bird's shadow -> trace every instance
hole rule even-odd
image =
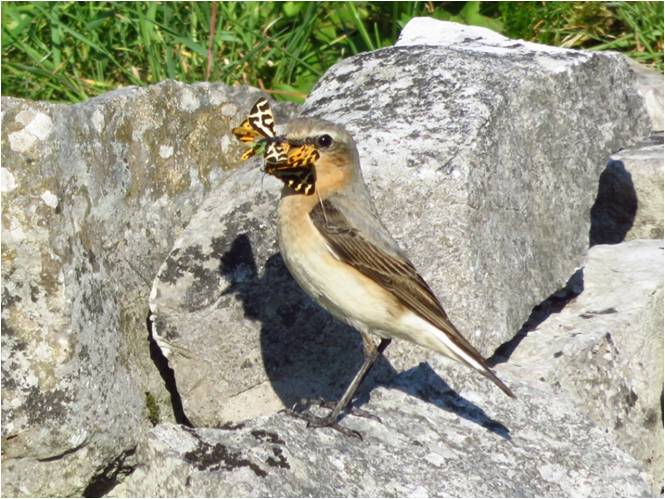
[[[264,367],[273,389],[287,408],[304,399],[338,400],[363,360],[362,341],[357,331],[335,319],[307,296],[289,274],[280,254],[274,254],[266,260],[263,272],[259,273],[248,234],[239,234],[220,260],[219,271],[230,284],[224,292],[233,294],[241,301],[246,318],[260,322],[260,343]],[[363,383],[353,405],[359,406],[365,404],[372,389],[380,385],[389,385],[479,425],[505,439],[510,439],[510,432],[503,424],[490,418],[481,408],[461,397],[425,363],[399,374],[385,357],[381,357]]]

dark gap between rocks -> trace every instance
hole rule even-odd
[[[128,465],[128,461],[133,457],[136,452],[136,448],[132,448],[122,453],[110,463],[98,474],[93,477],[82,493],[82,497],[91,498],[103,497],[106,494],[127,476],[134,472],[135,467],[135,463]]]
[[[637,197],[630,172],[626,170],[624,163],[619,160],[609,160],[605,169],[599,177],[597,196],[590,212],[591,222],[589,237],[590,246],[601,244],[616,244],[622,242],[633,225],[637,210]]]
[[[507,362],[514,351],[529,332],[533,331],[553,313],[559,313],[570,301],[576,297],[583,291],[584,287],[583,269],[578,269],[569,279],[565,286],[551,295],[545,300],[534,308],[529,317],[514,337],[501,345],[497,348],[492,356],[487,359],[487,363],[492,367],[502,363]]]
[[[182,400],[178,391],[173,369],[169,366],[167,358],[164,355],[152,335],[152,323],[150,319],[150,312],[146,319],[146,327],[148,332],[148,336],[150,355],[151,359],[157,368],[165,384],[165,386],[170,395],[172,407],[175,419],[177,423],[189,427],[194,427],[186,415],[183,408]]]
[[[624,241],[626,235],[633,225],[638,206],[637,196],[630,172],[626,170],[624,163],[620,160],[609,159],[605,169],[600,175],[596,199],[590,213],[591,217],[591,225],[589,234],[590,246],[601,244],[617,244]],[[646,140],[639,144],[639,148],[663,144],[663,132],[657,132],[651,134]]]
[[[128,462],[136,452],[136,447],[122,453],[111,462],[101,471],[92,478],[82,493],[82,497],[102,497],[111,490],[134,471],[136,465]],[[151,359],[158,370],[170,395],[174,416],[177,423],[189,427],[193,426],[184,412],[181,398],[177,389],[174,372],[168,365],[168,361],[152,336],[150,314],[149,312],[146,321],[150,355]]]

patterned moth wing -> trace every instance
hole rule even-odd
[[[252,127],[249,118],[243,121],[240,126],[233,128],[232,132],[236,137],[239,140],[244,143],[255,143],[245,150],[241,156],[241,161],[247,160],[254,156],[259,148],[260,144],[257,139],[261,138],[259,132]]]
[[[239,126],[232,129],[232,133],[235,135],[237,139],[244,143],[253,143],[259,136],[258,132],[252,128],[248,119],[245,119]],[[241,162],[253,157],[256,153],[257,148],[256,145],[245,150],[241,157]]]
[[[308,195],[313,194],[315,190],[316,175],[315,164],[320,155],[314,146],[309,144],[298,146],[289,146],[288,151],[288,157],[286,162],[276,163],[266,163],[265,168],[266,173],[273,175],[296,192]]]
[[[279,141],[273,141],[268,143],[266,147],[264,155],[264,159],[266,163],[266,167],[269,165],[275,165],[283,163],[288,161],[288,152],[290,148],[289,142]]]
[[[310,144],[298,145],[291,145],[287,142],[276,142],[275,145],[283,147],[287,153],[285,161],[279,161],[267,162],[265,169],[266,173],[271,174],[290,170],[294,169],[309,168],[313,169],[316,162],[320,156],[315,146]]]
[[[250,143],[254,141],[261,136],[259,134],[251,125],[249,119],[245,119],[239,126],[232,129],[232,133],[236,136],[237,139],[244,143]]]
[[[287,165],[293,168],[309,167],[313,168],[320,155],[315,146],[311,144],[306,144],[301,146],[293,148],[289,152],[287,161]]]
[[[315,169],[307,167],[308,168],[299,168],[285,174],[284,178],[282,180],[291,188],[296,192],[301,193],[305,195],[309,195],[315,193],[315,184],[316,180]]]
[[[244,152],[241,157],[242,162],[252,157],[263,147],[265,148],[265,160],[271,163],[282,162],[287,161],[288,144],[270,140],[276,138],[275,129],[275,121],[268,99],[261,97],[254,105],[251,109],[248,118],[241,123],[241,125],[233,129],[232,132],[240,142],[251,144],[249,149]]]
[[[275,123],[272,111],[269,104],[268,99],[261,97],[254,105],[250,111],[248,118],[251,127],[264,137],[275,137],[275,128],[274,130]]]
[[[286,185],[294,190],[295,192],[307,195],[313,194],[315,191],[316,176],[315,169],[309,166],[293,168],[282,165],[281,166],[272,170],[271,174],[280,180]]]

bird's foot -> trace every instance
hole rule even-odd
[[[307,422],[307,427],[315,428],[328,427],[337,431],[348,437],[357,438],[361,440],[363,439],[362,434],[359,432],[340,425],[336,420],[337,419],[329,416],[324,417],[320,417],[307,412],[299,412],[287,409],[285,412],[292,416],[303,420]]]
[[[347,408],[343,411],[354,416],[370,419],[374,420],[382,424],[381,418],[365,410],[352,406]],[[335,408],[337,402],[333,401],[318,400],[316,402],[320,407],[332,410]]]
[[[320,399],[303,399],[292,406],[291,410],[286,410],[287,414],[298,418],[307,421],[307,426],[316,428],[321,427],[329,427],[334,429],[347,436],[363,439],[359,432],[341,426],[337,421],[337,417],[333,417],[332,413],[337,406],[337,402]],[[364,410],[354,407],[348,407],[344,412],[348,413],[355,416],[372,419],[378,422],[382,422],[380,418]],[[308,409],[313,405],[317,405],[323,408],[328,409],[332,412],[328,416],[322,417],[312,414]]]

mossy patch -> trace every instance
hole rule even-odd
[[[147,412],[147,416],[152,425],[155,426],[159,423],[161,418],[159,406],[154,396],[151,392],[147,391],[145,393],[145,404]]]

